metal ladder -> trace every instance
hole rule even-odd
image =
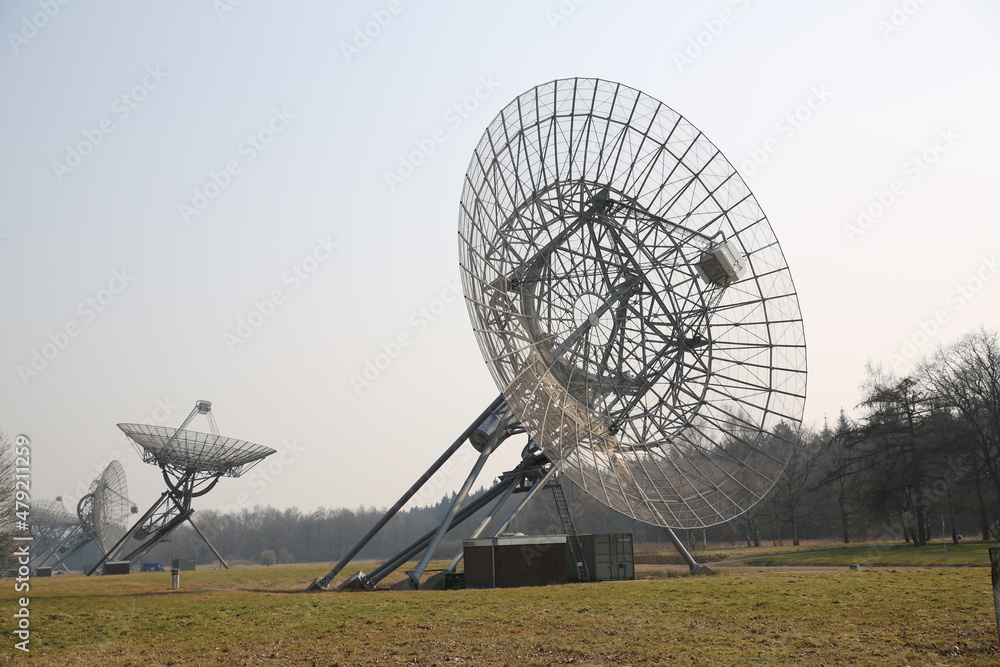
[[[577,570],[579,581],[589,581],[589,573],[583,557],[582,546],[579,540],[562,486],[557,475],[548,485],[552,492],[559,517],[563,530],[567,536],[567,545]]]

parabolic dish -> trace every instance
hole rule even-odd
[[[81,501],[78,507],[79,518],[89,536],[95,540],[104,554],[126,533],[131,504],[128,498],[127,484],[124,469],[119,461],[115,460],[110,462],[100,476],[92,483],[88,493]]]
[[[794,446],[793,428],[801,421],[806,389],[806,347],[797,296],[783,253],[763,211],[735,168],[697,128],[661,102],[622,84],[594,79],[564,79],[537,86],[513,100],[489,125],[470,161],[462,196],[459,229],[464,291],[478,341],[496,383],[531,438],[575,483],[610,507],[642,521],[674,528],[704,527],[726,521],[753,507],[776,482]]]
[[[243,440],[200,432],[153,425],[131,423],[117,425],[128,437],[140,447],[144,462],[181,471],[190,470],[238,478],[247,467],[277,451],[271,448]]]
[[[40,499],[32,501],[31,514],[32,524],[45,529],[66,529],[77,525],[79,520],[60,503],[56,501],[44,499]]]

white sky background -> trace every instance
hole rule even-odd
[[[347,58],[342,49],[387,3],[244,2],[221,16],[212,3],[69,2],[36,31],[25,27],[42,5],[11,0],[1,4],[0,215],[0,430],[32,437],[33,496],[77,498],[110,457],[121,456],[135,501],[146,508],[164,488],[157,469],[142,463],[114,426],[118,422],[154,420],[176,427],[197,399],[211,399],[222,432],[288,451],[270,464],[275,475],[226,479],[195,508],[264,504],[302,508],[390,504],[498,393],[479,354],[463,302],[455,299],[432,322],[419,313],[457,281],[457,205],[471,152],[491,119],[519,93],[555,78],[586,76],[621,81],[667,103],[694,123],[736,164],[772,221],[799,289],[809,348],[808,423],[856,404],[866,361],[909,368],[914,342],[922,355],[979,325],[1000,328],[1000,281],[995,263],[1000,244],[994,205],[1000,93],[1000,7],[990,0],[820,3],[764,2],[405,2],[367,46]],[[248,340],[231,351],[223,338],[276,288],[286,297]],[[185,223],[179,209],[233,159],[241,170],[204,210]],[[412,341],[370,385],[356,393],[350,379],[402,332]],[[390,189],[384,176],[439,127],[445,139],[404,182]],[[80,327],[42,372],[24,381],[18,369],[69,325]],[[340,245],[298,288],[283,275],[312,254],[319,237]],[[102,124],[113,127],[71,173],[57,174],[52,166]],[[295,116],[251,162],[243,141],[267,127],[276,110]],[[895,200],[858,235],[844,231],[898,179]],[[118,270],[132,279],[98,314],[78,305],[101,295]],[[478,89],[482,98],[459,124],[444,114]],[[494,474],[516,463],[519,443],[504,447],[489,470]],[[429,495],[432,501],[461,481],[458,469]],[[812,99],[797,127],[778,123]],[[742,166],[767,145],[773,150],[760,166]],[[139,86],[134,110],[114,101]],[[925,152],[936,160],[921,171],[911,160]],[[978,289],[967,302],[953,290],[965,284]]]

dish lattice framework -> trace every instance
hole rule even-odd
[[[100,476],[92,482],[88,492],[81,500],[77,509],[80,522],[89,537],[97,543],[104,554],[125,534],[132,504],[128,497],[127,483],[123,466],[119,461],[115,460],[110,462]]]
[[[78,519],[59,502],[46,499],[33,500],[31,511],[32,523],[37,526],[46,528],[63,529],[71,528],[77,524]]]
[[[516,98],[490,124],[472,156],[462,195],[459,233],[463,283],[478,342],[496,382],[527,432],[573,481],[613,509],[643,521],[668,527],[691,528],[722,523],[748,510],[772,488],[795,445],[794,427],[802,418],[806,382],[805,340],[795,288],[778,241],[756,199],[730,162],[696,127],[663,103],[625,85],[594,79],[565,79],[538,86]]]
[[[79,518],[64,507],[61,502],[47,499],[34,500],[31,509],[31,522],[32,534],[36,541],[36,551],[40,553],[51,547],[53,547],[66,537],[70,530],[79,526]]]
[[[210,476],[221,476],[238,477],[250,467],[277,450],[247,441],[220,435],[184,429],[137,423],[124,423],[117,426],[138,446],[137,448],[144,462],[153,464],[182,475],[190,471],[195,471]]]

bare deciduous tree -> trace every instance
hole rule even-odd
[[[955,414],[965,425],[975,463],[973,484],[978,502],[984,540],[989,538],[989,530],[987,516],[992,506],[993,522],[1000,522],[995,508],[1000,497],[1000,343],[997,332],[982,329],[965,336],[952,346],[940,349],[921,368],[922,378],[940,405]]]
[[[16,519],[15,514],[15,478],[13,452],[11,441],[5,433],[0,432],[0,569],[6,571],[14,565],[14,555],[15,543],[13,539]]]

